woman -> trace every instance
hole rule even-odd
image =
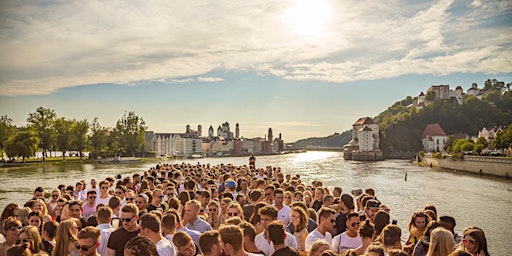
[[[18,204],[14,203],[11,203],[6,206],[5,207],[2,213],[0,218],[0,222],[2,222],[8,218],[9,217],[16,217],[17,213],[19,209],[20,208]]]
[[[426,228],[429,224],[431,219],[430,220],[430,216],[426,215],[423,211],[419,211],[414,213],[413,214],[410,221],[408,225],[408,230],[409,228],[410,235],[405,245],[404,246],[404,250],[410,254],[411,254],[416,244],[423,238]]]
[[[441,226],[440,225],[437,221],[431,221],[426,230],[425,233],[424,237],[418,242],[414,248],[412,255],[415,256],[425,256],[427,253],[429,249],[430,245],[430,236],[433,230]]]
[[[306,256],[305,245],[305,241],[308,234],[307,230],[308,224],[308,219],[309,217],[305,210],[300,207],[293,207],[290,214],[290,220],[293,226],[294,230],[293,236],[294,236],[297,244],[296,248],[301,256]]]
[[[259,209],[267,205],[265,202],[258,202],[255,206],[253,215],[251,217],[249,222],[254,226],[256,230],[256,234],[258,234],[264,231],[264,227],[261,225],[260,220]]]
[[[78,232],[78,226],[76,222],[79,220],[72,218],[61,222],[57,230],[56,239],[56,243],[52,255],[61,256],[66,256],[70,255],[73,256],[78,255],[78,251],[75,246],[75,244],[78,240],[77,236]]]
[[[30,213],[28,217],[28,224],[34,226],[39,230],[41,230],[42,220],[43,217],[39,211],[34,211]]]
[[[359,234],[362,240],[362,245],[355,249],[357,255],[363,255],[366,251],[368,247],[372,244],[375,237],[375,229],[373,224],[372,224],[370,220],[366,220],[362,224],[359,229]]]
[[[487,246],[486,238],[484,233],[481,229],[474,227],[464,230],[463,242],[462,246],[463,246],[465,252],[473,256],[490,256]]]
[[[43,200],[39,199],[37,199],[34,203],[32,207],[32,211],[39,211],[41,214],[41,216],[44,216],[48,214],[48,212],[46,206],[46,205]]]
[[[374,225],[376,236],[377,237],[380,235],[384,227],[390,224],[390,218],[389,214],[385,211],[383,210],[379,210],[376,214],[374,218]]]
[[[284,196],[284,200],[283,204],[287,206],[290,206],[292,202],[292,198],[293,196],[291,191],[285,191]]]
[[[211,226],[215,230],[219,228],[220,224],[220,220],[219,213],[220,206],[218,202],[214,200],[213,200],[209,202],[207,207],[208,213],[206,220]]]
[[[39,231],[36,227],[29,225],[22,228],[18,236],[17,245],[19,239],[19,243],[29,243],[28,247],[33,255],[48,255],[43,250],[42,243],[42,239],[40,235]]]
[[[60,192],[58,189],[54,189],[51,193],[51,199],[48,201],[46,205],[47,209],[48,210],[50,215],[55,216],[55,210],[57,206],[57,202],[60,198]]]
[[[228,217],[227,210],[228,206],[233,200],[230,198],[225,197],[221,199],[220,204],[220,220],[221,224],[224,224],[225,221]]]
[[[447,256],[454,251],[455,243],[453,238],[453,234],[449,231],[443,228],[439,227],[440,228],[435,228],[432,232],[430,236],[430,244],[429,249],[426,256]]]
[[[1,221],[3,228],[2,226],[3,233],[5,236],[5,242],[1,243],[0,246],[0,256],[2,256],[6,255],[7,250],[15,245],[20,231],[22,227],[21,222],[13,217],[9,217],[2,222]]]
[[[28,207],[23,207],[17,211],[16,217],[22,224],[24,226],[28,225],[28,218],[29,214],[33,211]]]
[[[178,198],[180,202],[180,209],[177,211],[181,213],[182,217],[183,216],[186,202],[190,201],[190,194],[185,190],[184,190],[179,193]]]

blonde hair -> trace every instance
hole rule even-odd
[[[34,226],[29,225],[24,227],[23,227],[19,234],[26,233],[27,237],[31,239],[29,240],[32,240],[32,245],[31,252],[36,253],[40,253],[38,252],[42,251],[42,239],[39,233],[39,232],[38,228]]]
[[[27,207],[22,207],[24,208],[20,208],[17,213],[18,216],[20,221],[21,221],[22,225],[27,225],[28,221],[28,215],[32,212],[31,208]]]
[[[330,249],[330,244],[326,241],[322,239],[318,240],[317,240],[312,244],[308,253],[308,255],[315,255],[315,253],[317,253],[322,246],[328,246]]]
[[[36,203],[40,203],[42,206],[42,210],[38,210],[42,213],[42,216],[44,216],[48,214],[47,206],[45,202],[44,201],[40,199],[36,199],[33,205],[33,209],[35,207]]]
[[[56,239],[55,237],[56,242],[55,246],[53,250],[52,255],[67,255],[68,246],[69,242],[76,242],[78,239],[71,231],[76,223],[74,218],[70,218],[72,219],[65,220],[60,223],[58,228],[57,230]]]
[[[453,252],[455,247],[455,243],[451,232],[441,227],[439,227],[434,229],[431,233],[430,238],[430,244],[429,249],[426,255],[429,256],[448,256],[452,252]]]

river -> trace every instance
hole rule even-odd
[[[413,212],[421,209],[428,203],[435,205],[439,215],[451,215],[457,220],[456,232],[461,233],[462,229],[470,225],[482,228],[486,234],[491,255],[498,256],[509,255],[512,248],[510,241],[512,234],[512,180],[484,176],[415,166],[404,160],[389,160],[377,162],[363,162],[345,161],[340,152],[305,152],[307,153],[257,157],[256,166],[263,167],[267,165],[281,166],[284,173],[300,174],[302,181],[309,184],[314,180],[321,180],[327,187],[340,186],[346,194],[354,189],[371,187],[375,189],[378,199],[390,207],[392,219],[396,219],[403,232],[403,240],[408,234],[406,227]],[[0,210],[12,201],[21,204],[31,198],[34,187],[41,186],[47,189],[55,188],[60,184],[73,184],[82,179],[89,182],[91,178],[102,179],[109,176],[113,177],[118,174],[124,176],[142,172],[159,162],[152,163],[140,163],[121,165],[87,164],[32,166],[0,169]],[[228,157],[226,158],[208,158],[193,160],[172,160],[168,163],[208,163],[212,164],[229,163],[236,165],[248,164],[248,157]],[[407,172],[407,181],[404,179]]]

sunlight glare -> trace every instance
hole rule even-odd
[[[307,151],[309,152],[299,154],[298,153],[292,161],[295,162],[308,162],[315,161],[328,158],[333,156],[336,153],[334,152],[327,152],[311,151]]]
[[[303,35],[311,35],[320,33],[325,27],[332,18],[332,13],[330,3],[326,0],[297,0],[294,5],[285,15],[285,20],[292,28],[297,33]]]

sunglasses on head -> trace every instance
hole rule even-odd
[[[88,246],[82,245],[81,247],[79,244],[75,244],[75,248],[78,250],[87,251],[92,247],[96,245],[95,244]]]

